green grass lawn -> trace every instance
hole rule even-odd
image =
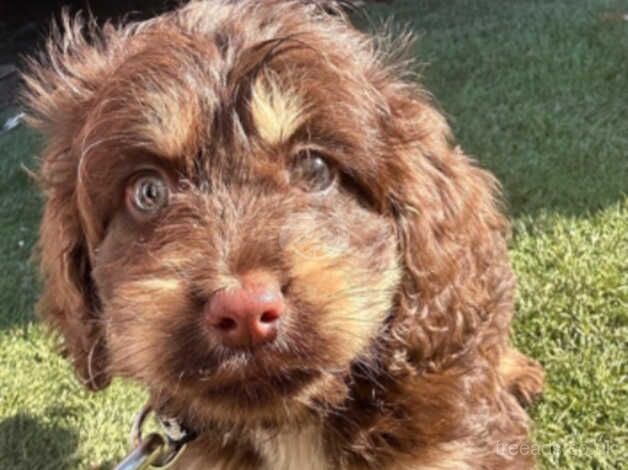
[[[390,13],[421,36],[415,51],[423,64],[423,80],[446,110],[462,146],[498,175],[503,182],[515,228],[511,251],[520,286],[514,339],[522,349],[545,364],[548,382],[545,397],[532,412],[542,468],[595,469],[624,469],[628,461],[628,184],[628,22],[608,19],[607,13],[628,12],[628,3],[608,0],[543,1],[539,0],[397,0],[393,6],[369,10],[370,23],[377,24]],[[54,353],[53,341],[45,337],[32,312],[37,290],[29,258],[36,234],[40,200],[21,166],[33,167],[39,143],[34,133],[22,128],[0,137],[0,469],[62,469],[110,467],[125,450],[129,423],[143,400],[143,392],[119,381],[103,393],[91,394],[81,390],[67,363]]]

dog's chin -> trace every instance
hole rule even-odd
[[[258,407],[268,405],[298,395],[302,390],[315,381],[319,374],[315,370],[301,369],[285,370],[280,372],[267,374],[260,373],[256,374],[247,374],[239,379],[224,381],[214,384],[209,380],[209,384],[201,393],[212,401],[220,401],[240,406],[244,408]]]
[[[270,372],[248,367],[234,373],[229,376],[216,377],[210,374],[201,375],[174,388],[167,400],[170,413],[177,415],[185,414],[193,425],[200,428],[221,423],[246,425],[255,424],[278,424],[300,421],[312,415],[322,402],[339,398],[345,385],[343,377],[324,373],[315,369],[301,367]],[[160,394],[165,399],[164,389]]]
[[[333,401],[342,399],[350,364],[338,360],[334,363],[328,359],[331,355],[321,342],[316,349],[292,348],[269,345],[254,349],[234,349],[230,350],[214,347],[209,351],[178,351],[172,347],[172,359],[163,361],[169,368],[162,370],[158,377],[143,381],[152,392],[152,399],[161,402],[167,401],[170,414],[186,416],[203,426],[209,423],[249,424],[254,421],[266,423],[298,420]]]
[[[323,381],[319,372],[303,369],[294,369],[271,375],[248,376],[237,380],[215,382],[209,377],[200,379],[186,390],[178,389],[171,398],[174,403],[188,408],[187,414],[195,425],[201,427],[215,423],[232,424],[277,424],[299,420],[310,413],[314,396],[320,394]]]

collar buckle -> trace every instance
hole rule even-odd
[[[197,433],[190,430],[178,419],[157,415],[150,405],[146,404],[135,417],[130,436],[131,451],[125,458],[114,470],[125,470],[166,469],[177,460],[188,443],[197,437]],[[142,429],[147,417],[153,412],[161,428],[162,433],[152,433],[143,438]]]

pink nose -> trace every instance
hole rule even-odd
[[[272,342],[277,336],[279,321],[285,310],[284,298],[276,282],[267,275],[249,275],[242,278],[241,287],[231,288],[218,291],[211,298],[207,304],[205,314],[208,325],[218,337],[225,346],[233,348],[253,347]]]

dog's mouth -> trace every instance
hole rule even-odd
[[[195,396],[215,402],[247,407],[266,406],[277,400],[297,395],[300,391],[316,380],[322,372],[315,368],[306,366],[303,362],[293,357],[289,357],[269,351],[242,351],[236,354],[229,354],[216,362],[216,357],[197,368],[187,370],[180,385],[187,384],[188,390],[193,392]]]
[[[265,406],[276,400],[296,395],[319,375],[318,371],[303,369],[294,369],[270,375],[253,375],[236,380],[226,381],[219,384],[208,386],[204,391],[205,396],[213,401],[225,401],[247,407],[254,407]]]

